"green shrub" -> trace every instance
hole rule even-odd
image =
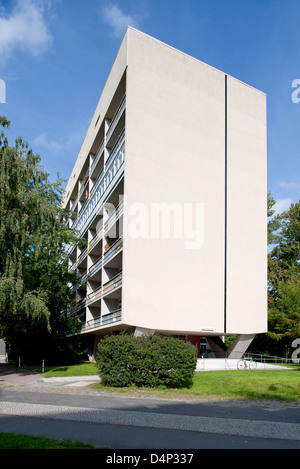
[[[136,337],[122,332],[121,334],[109,336],[101,340],[98,345],[97,364],[102,384],[107,386],[122,387],[127,387],[133,385],[140,387],[142,386],[153,387],[161,386],[172,387],[187,387],[192,384],[193,374],[196,367],[197,353],[196,348],[189,343],[181,340],[170,337],[162,337],[155,335]]]

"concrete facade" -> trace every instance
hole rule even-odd
[[[64,205],[75,212],[74,218],[68,221],[69,225],[78,229],[87,241],[87,247],[81,251],[76,247],[69,247],[70,267],[77,270],[79,280],[74,289],[77,301],[74,312],[82,320],[82,332],[89,340],[92,357],[99,337],[115,330],[127,329],[188,337],[221,337],[234,334],[244,339],[267,331],[267,245],[266,98],[265,94],[132,28],[128,28],[102,93],[66,188]]]

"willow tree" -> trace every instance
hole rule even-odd
[[[40,164],[41,160],[21,139],[17,140],[14,146],[9,146],[3,130],[0,135],[0,334],[10,346],[12,355],[43,357],[54,356],[61,347],[60,339],[72,328],[67,312],[72,300],[68,283],[74,281],[73,274],[69,272],[65,246],[72,242],[77,242],[77,235],[65,226],[64,220],[67,213],[61,208],[62,182],[59,178],[55,183],[50,183],[49,176]],[[1,127],[9,127],[10,123],[5,117],[0,117]]]

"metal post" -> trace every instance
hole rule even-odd
[[[21,357],[19,357],[19,367],[21,367]]]
[[[44,373],[44,360],[42,360],[42,373]]]

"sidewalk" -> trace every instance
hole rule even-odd
[[[83,387],[100,382],[99,376],[85,376],[63,377],[58,377],[46,378],[43,373],[38,373],[16,368],[8,364],[0,364],[0,390],[1,388],[1,384],[15,386],[38,386],[46,387],[44,386],[55,387],[66,386]]]
[[[201,358],[197,360],[196,371],[201,371],[228,370],[232,371],[237,370],[237,364],[241,359],[236,359],[214,358]],[[278,365],[267,364],[259,362],[256,362],[257,365],[256,370],[276,370],[281,369],[279,370],[287,369],[286,367]]]

